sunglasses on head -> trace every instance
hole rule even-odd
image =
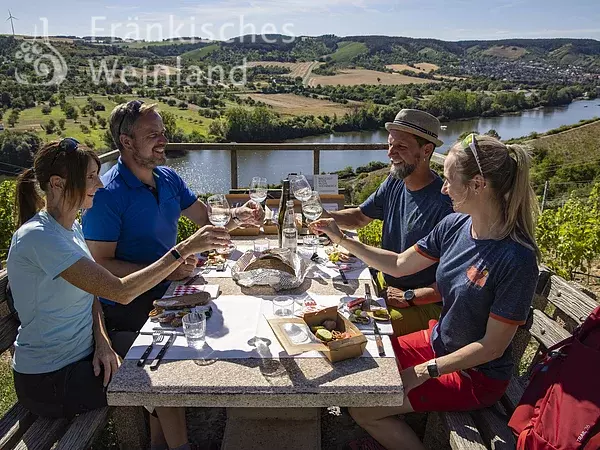
[[[51,164],[54,165],[59,155],[64,152],[66,154],[76,151],[80,143],[74,138],[65,138],[59,142],[55,155]]]
[[[139,111],[144,102],[139,100],[135,100],[128,102],[125,107],[125,110],[121,119],[118,129],[119,135],[121,134],[121,131],[123,123],[126,117],[130,114],[135,114],[139,113]]]
[[[469,148],[473,154],[477,164],[480,173],[483,178],[484,176],[480,162],[479,157],[480,150],[477,141],[475,133],[472,133],[463,139],[462,144],[463,148]]]

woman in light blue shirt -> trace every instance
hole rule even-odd
[[[47,145],[37,153],[33,168],[26,170],[17,180],[17,214],[20,228],[13,235],[7,262],[8,275],[14,299],[14,305],[21,323],[16,340],[13,364],[15,387],[20,403],[35,414],[50,417],[68,417],[106,405],[105,388],[120,364],[107,335],[98,296],[105,297],[124,305],[166,278],[190,255],[229,244],[229,236],[224,229],[210,226],[203,227],[190,238],[178,244],[155,263],[123,278],[116,277],[94,261],[85,242],[80,224],[75,220],[81,208],[91,208],[95,193],[102,185],[99,176],[100,160],[93,151],[80,146],[76,140],[68,138]],[[164,430],[167,443],[171,448],[188,448],[184,419],[178,422],[179,428]],[[157,408],[158,419],[173,417],[173,408]],[[181,410],[174,415],[182,417]]]

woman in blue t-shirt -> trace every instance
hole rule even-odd
[[[106,406],[105,388],[120,364],[119,358],[113,350],[104,325],[102,310],[97,297],[102,296],[125,305],[164,279],[192,254],[229,244],[229,236],[224,229],[208,226],[202,228],[190,238],[178,244],[154,264],[123,278],[116,277],[94,261],[85,242],[80,224],[75,220],[81,208],[91,208],[95,192],[103,186],[99,176],[101,162],[94,152],[81,146],[75,139],[69,138],[47,145],[36,154],[33,168],[26,170],[17,181],[17,213],[19,228],[13,235],[7,261],[8,277],[14,299],[14,305],[21,323],[15,343],[13,365],[15,389],[20,403],[36,415],[52,417],[70,417],[85,411]],[[163,435],[170,448],[188,448],[184,410],[179,408],[156,408],[157,418],[170,424]],[[153,441],[162,435],[153,431]]]
[[[435,278],[444,304],[439,321],[431,321],[429,329],[392,340],[405,390],[404,404],[400,407],[378,408],[352,408],[350,412],[357,422],[387,448],[423,448],[417,436],[397,415],[415,411],[467,411],[489,406],[498,401],[505,391],[513,371],[510,345],[518,326],[526,323],[537,281],[539,252],[534,235],[537,202],[530,184],[529,174],[530,156],[521,145],[505,145],[492,137],[470,135],[451,149],[444,163],[445,181],[441,191],[450,195],[456,213],[445,217],[429,235],[401,254],[367,246],[355,240],[347,239],[332,219],[322,219],[310,225],[315,231],[327,234],[333,242],[344,247],[371,266],[395,277],[405,276],[419,271],[439,261]]]

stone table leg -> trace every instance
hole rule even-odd
[[[123,450],[138,449],[144,449],[148,447],[149,443],[149,432],[144,415],[144,408],[140,407],[120,407],[114,407],[112,417],[118,442],[119,448]]]
[[[223,439],[221,450],[257,450],[283,448],[287,450],[321,450],[321,413],[320,408],[227,408],[227,422]]]

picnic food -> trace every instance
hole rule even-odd
[[[333,340],[333,338],[332,333],[324,328],[319,328],[315,333],[316,337],[322,341],[324,342],[328,342],[332,340]]]
[[[294,268],[284,261],[277,255],[272,254],[268,251],[261,255],[254,261],[248,265],[244,271],[247,272],[252,270],[261,269],[267,269],[276,270],[280,271],[285,272],[291,275],[295,275]]]
[[[311,330],[315,335],[321,342],[326,343],[337,340],[348,339],[354,335],[349,331],[342,332],[335,330],[337,323],[334,319],[326,319],[319,325],[312,326]]]
[[[153,304],[155,308],[160,308],[172,310],[189,308],[207,304],[210,300],[210,293],[202,291],[196,293],[164,299],[155,300]]]
[[[328,254],[329,261],[334,262],[334,263],[339,262],[349,262],[352,258],[351,256],[345,253],[338,251],[333,251]]]

